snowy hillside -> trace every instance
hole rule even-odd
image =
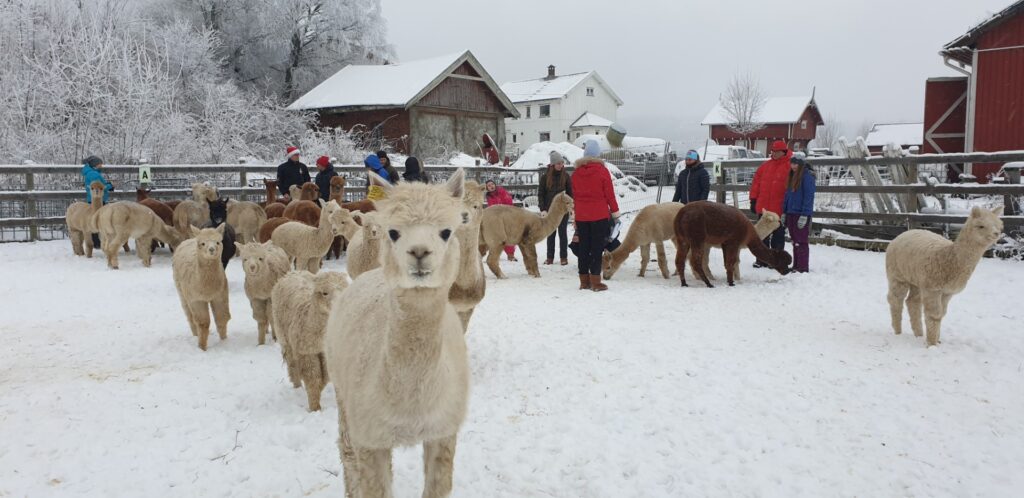
[[[542,266],[542,279],[527,278],[522,265],[501,261],[511,280],[488,282],[487,296],[474,315],[467,338],[473,372],[470,411],[459,437],[454,479],[455,497],[896,496],[1015,496],[1024,485],[1024,381],[1020,307],[1006,297],[1024,288],[1024,267],[1016,263],[984,259],[965,292],[953,299],[940,347],[927,349],[922,338],[891,335],[882,255],[814,246],[811,274],[785,276],[752,268],[749,253],[743,254],[743,279],[736,288],[680,288],[675,280],[635,277],[639,259],[634,255],[602,294],[577,291],[576,267]],[[161,250],[148,270],[133,255],[122,257],[121,271],[107,271],[103,260],[72,257],[67,241],[0,245],[0,271],[11,284],[0,289],[5,312],[0,328],[0,496],[343,496],[332,386],[323,394],[324,412],[307,414],[304,391],[290,388],[277,345],[258,346],[238,260],[228,266],[232,313],[228,339],[199,352],[183,317],[172,282],[169,255]],[[419,496],[422,480],[420,449],[395,452],[395,496]],[[722,275],[718,251],[711,266]],[[331,260],[328,270],[344,267]]]

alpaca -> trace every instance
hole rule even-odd
[[[214,201],[208,201],[210,216],[209,221],[204,224],[203,228],[216,228],[224,225],[222,245],[223,249],[221,255],[222,264],[225,269],[230,260],[234,257],[236,250],[235,246],[236,234],[234,229],[230,224],[226,222],[228,215],[228,199],[218,199]]]
[[[230,319],[229,296],[226,276],[220,259],[223,248],[223,235],[225,224],[215,228],[207,228],[200,230],[190,226],[192,237],[179,245],[172,258],[173,278],[181,304],[193,335],[198,338],[198,345],[201,350],[206,351],[209,334],[211,308],[220,340],[227,339],[227,324]]]
[[[92,257],[94,245],[91,234],[97,231],[92,222],[93,214],[103,206],[103,196],[106,187],[101,181],[94,181],[90,184],[91,204],[83,202],[74,202],[67,209],[65,219],[74,254],[79,256],[84,255],[88,258]],[[83,250],[83,241],[85,245],[85,250]]]
[[[237,231],[239,238],[244,243],[252,242],[257,240],[260,227],[267,221],[267,216],[263,208],[254,202],[230,200],[227,205],[227,216],[226,221],[230,225]]]
[[[166,202],[151,198],[148,195],[151,190],[141,188],[137,188],[137,202],[147,207],[156,213],[164,222],[167,225],[173,226],[173,214],[174,210]]]
[[[280,226],[292,220],[282,217],[276,217],[274,218],[269,218],[260,228],[258,235],[258,242],[263,243],[270,241],[274,230]]]
[[[327,368],[335,389],[339,418],[339,447],[344,470],[346,496],[391,497],[391,448],[422,443],[424,451],[425,497],[450,496],[457,433],[465,417],[468,402],[469,368],[463,329],[454,307],[448,301],[449,290],[459,271],[460,247],[454,233],[463,223],[464,172],[460,168],[444,186],[413,183],[385,186],[386,200],[378,203],[379,221],[387,236],[382,254],[382,266],[357,278],[333,303],[324,340]]]
[[[288,203],[290,201],[282,197],[278,197],[277,192],[278,181],[274,179],[264,179],[263,181],[265,189],[265,201],[258,204],[262,207],[266,208],[275,203],[279,203],[283,205]]]
[[[258,326],[258,345],[264,345],[268,328],[272,326],[272,311],[271,294],[275,284],[290,270],[289,258],[285,252],[271,243],[258,243],[252,242],[243,244],[236,241],[235,245],[242,260],[242,266],[245,273],[245,281],[244,288],[252,309],[252,315]],[[276,328],[270,331],[276,340]]]
[[[464,334],[468,329],[468,324],[475,308],[484,297],[486,284],[482,260],[478,247],[482,214],[486,205],[485,196],[486,189],[473,180],[465,181],[463,201],[463,224],[456,230],[455,235],[460,245],[460,266],[457,278],[449,292],[449,302],[456,310],[462,323]]]
[[[291,221],[283,224],[272,232],[271,239],[275,245],[280,247],[294,260],[296,269],[301,270],[305,269],[315,274],[319,271],[321,259],[329,248],[332,241],[337,234],[337,230],[330,221],[330,215],[342,209],[334,202],[325,202],[321,200],[322,208],[317,228],[311,227],[299,222]]]
[[[278,202],[273,203],[265,207],[265,212],[268,219],[275,218],[280,218],[284,217],[284,212],[286,208],[285,204]]]
[[[174,209],[174,227],[182,234],[187,237],[192,233],[189,226],[201,227],[210,219],[208,202],[217,200],[219,196],[215,188],[206,184],[198,183],[193,183],[192,188],[193,196],[191,200],[185,200],[180,202]]]
[[[888,300],[890,307],[892,326],[896,335],[902,332],[901,318],[905,299],[912,329],[916,337],[922,336],[922,310],[927,331],[926,344],[931,347],[940,344],[941,323],[948,310],[948,305],[952,296],[962,292],[985,251],[1001,237],[1003,223],[998,216],[1003,207],[988,211],[978,207],[974,207],[954,243],[927,230],[910,230],[899,235],[888,246],[886,252],[886,271],[889,285]]]
[[[329,200],[333,200],[341,206],[344,202],[344,192],[346,184],[346,179],[342,176],[336,176],[331,178],[330,183],[330,193]],[[341,252],[346,248],[346,239],[341,236],[337,236],[331,246],[326,256],[330,260],[332,256],[335,260],[340,259]]]
[[[341,208],[342,207],[351,211],[358,211],[364,213],[374,212],[376,209],[374,202],[368,199],[364,199],[357,201],[349,202],[341,204]]]
[[[132,202],[116,202],[104,206],[93,214],[92,223],[100,234],[102,250],[107,255],[108,268],[119,269],[118,254],[119,250],[131,238],[135,238],[137,252],[145,267],[149,267],[151,263],[152,240],[158,240],[167,244],[174,250],[184,237],[172,227],[168,227],[153,211],[143,205]]]
[[[556,230],[564,216],[573,210],[573,199],[563,192],[554,197],[547,215],[543,217],[519,207],[504,205],[497,205],[486,208],[482,213],[479,246],[481,256],[487,253],[487,265],[499,280],[507,278],[500,268],[499,261],[503,248],[509,245],[518,245],[524,257],[524,263],[529,274],[535,278],[540,278],[536,252],[536,244],[545,239]]]
[[[324,333],[333,298],[348,286],[348,277],[344,273],[324,272],[314,275],[304,271],[292,271],[284,276],[273,288],[271,300],[273,308],[274,329],[282,348],[282,354],[287,366],[289,379],[295,388],[305,385],[309,411],[320,411],[320,396],[328,380],[323,347]]]
[[[299,221],[313,227],[317,226],[320,215],[320,209],[316,202],[319,198],[319,189],[314,183],[308,182],[301,187],[301,197],[288,204],[284,211],[284,217],[295,221]]]
[[[361,225],[361,229],[354,234],[349,243],[347,254],[346,268],[349,274],[353,279],[366,272],[381,266],[380,258],[382,231],[380,226],[375,220],[376,213],[357,213],[352,216]]]
[[[676,265],[682,286],[687,286],[684,275],[686,258],[689,253],[690,262],[708,287],[713,287],[704,269],[704,251],[695,249],[710,245],[721,245],[724,255],[728,285],[733,286],[735,277],[734,271],[739,261],[739,251],[744,246],[757,257],[784,275],[788,273],[792,257],[784,251],[768,249],[756,232],[753,225],[739,209],[727,205],[704,201],[697,201],[685,205],[677,214],[674,221],[675,241],[677,248]]]

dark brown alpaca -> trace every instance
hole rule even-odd
[[[319,197],[319,189],[313,182],[308,182],[302,185],[300,199],[295,200],[287,205],[283,213],[285,218],[301,222],[313,227],[317,227],[319,223],[320,213],[320,208],[315,202]]]
[[[137,202],[147,207],[160,217],[163,222],[169,226],[173,226],[173,208],[166,203],[149,197],[149,193],[152,189],[141,188],[137,188]],[[156,247],[163,247],[164,243],[154,239],[151,246],[151,251],[155,251]],[[127,252],[127,242],[125,245]]]
[[[268,218],[283,217],[286,206],[290,200],[277,196],[277,186],[278,182],[275,180],[263,179],[266,191],[266,200],[259,205],[264,208]]]
[[[267,220],[260,228],[258,235],[258,239],[260,243],[265,243],[270,240],[273,232],[276,228],[292,220],[281,217],[275,217]]]
[[[741,247],[745,246],[761,261],[766,263],[784,275],[788,273],[793,258],[783,250],[775,250],[767,248],[758,236],[753,225],[740,210],[727,205],[705,201],[698,201],[686,204],[674,218],[675,239],[677,246],[676,266],[682,286],[687,286],[685,275],[686,255],[689,253],[691,263],[698,274],[708,287],[713,287],[704,271],[704,255],[702,250],[690,250],[691,247],[702,248],[705,244],[720,245],[724,255],[728,284],[734,286],[734,269],[739,260],[739,252]]]

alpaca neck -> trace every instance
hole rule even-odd
[[[92,194],[90,207],[92,212],[94,213],[98,210],[103,206],[103,191],[99,192],[93,192]]]
[[[749,251],[762,261],[772,263],[775,261],[775,255],[763,242],[751,225],[746,244]]]
[[[315,233],[315,238],[318,244],[322,246],[325,245],[329,246],[333,242],[334,238],[333,229],[326,215],[322,215]]]
[[[394,380],[404,380],[415,390],[418,381],[437,367],[442,348],[441,324],[445,314],[448,296],[448,287],[433,288],[395,289],[393,293],[397,306],[396,312],[389,315],[388,342],[386,361],[387,370],[391,376],[402,376]]]
[[[197,264],[200,275],[214,275],[219,272],[219,273],[223,274],[223,266],[219,256],[215,257],[206,257],[197,253]],[[206,280],[205,278],[200,280]]]
[[[965,231],[961,231],[956,240],[954,241],[949,250],[950,256],[944,264],[951,274],[964,272],[971,273],[980,261],[988,247],[987,245],[983,245],[971,239],[970,234]]]
[[[535,243],[546,237],[556,230],[559,225],[566,214],[567,210],[565,204],[562,202],[557,202],[552,205],[546,217],[540,219],[538,234],[539,238],[533,242]]]
[[[638,239],[632,233],[628,233],[620,246],[610,253],[610,255],[613,267],[621,265],[639,246],[636,239]]]
[[[461,287],[467,287],[475,284],[483,275],[482,264],[478,247],[480,235],[480,219],[475,222],[461,227],[455,232],[460,245],[460,268],[454,285]]]

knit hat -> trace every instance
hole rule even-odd
[[[797,156],[793,156],[790,160],[790,164],[795,164],[802,167],[806,167],[808,165],[806,161],[801,157]]]
[[[88,157],[84,159],[84,163],[94,168],[105,163],[102,159],[97,156],[93,155]]]
[[[331,166],[330,158],[327,156],[320,156],[316,161],[316,165],[319,166],[326,168],[330,166]]]
[[[558,151],[552,150],[549,155],[550,159],[550,164],[554,164],[563,163],[563,165],[566,161],[565,159]]]
[[[584,156],[589,157],[600,157],[601,152],[601,148],[597,141],[591,139],[586,141],[584,149]]]
[[[695,161],[699,161],[700,159],[699,154],[694,150],[690,150],[685,154],[685,159],[693,160]]]
[[[780,140],[776,140],[772,145],[771,152],[779,151],[788,151],[788,146],[784,141]]]
[[[289,146],[286,150],[286,159],[290,159],[293,155],[300,154],[301,150],[298,148],[294,146]]]

